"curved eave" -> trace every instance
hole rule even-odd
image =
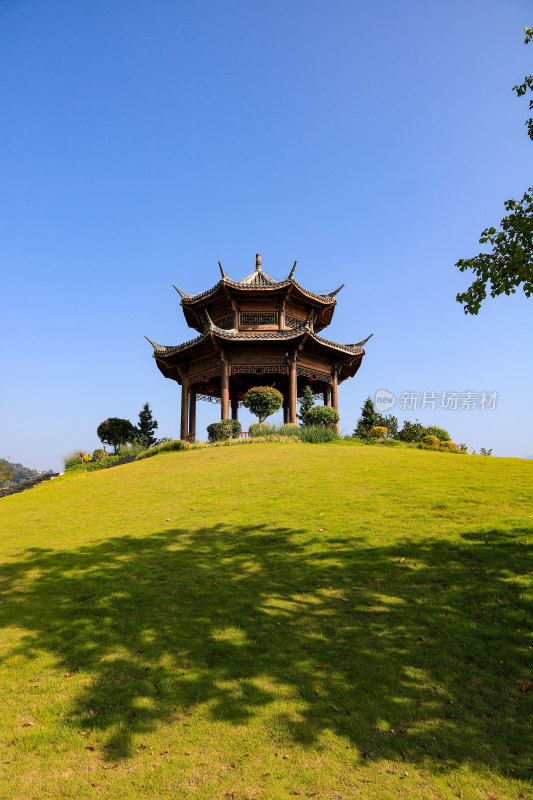
[[[189,354],[200,344],[212,337],[225,341],[242,342],[258,341],[279,342],[295,340],[304,336],[318,345],[320,350],[326,349],[329,356],[339,363],[347,365],[351,362],[355,365],[354,375],[364,354],[364,345],[370,337],[356,344],[340,344],[324,338],[314,333],[306,326],[278,331],[259,331],[241,332],[234,330],[224,330],[211,323],[210,327],[201,335],[179,345],[173,346],[160,345],[147,338],[154,350],[153,355],[156,360],[161,371],[168,377],[168,359],[173,356],[178,356]]]
[[[195,295],[190,295],[181,293],[182,297],[181,302],[182,307],[193,306],[213,298],[218,294],[225,294],[226,287],[250,295],[265,293],[269,294],[277,292],[284,289],[290,289],[292,286],[292,294],[296,289],[296,293],[307,299],[312,299],[324,305],[334,305],[336,302],[336,295],[339,289],[334,292],[325,294],[318,294],[306,289],[293,279],[288,279],[278,282],[274,282],[268,285],[260,285],[246,284],[234,281],[226,277],[217,282],[214,286],[202,293]]]

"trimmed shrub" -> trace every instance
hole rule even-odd
[[[253,414],[258,417],[260,423],[264,422],[265,419],[280,409],[283,404],[283,395],[275,388],[268,386],[253,387],[246,392],[243,399],[243,405]]]
[[[93,451],[92,456],[93,461],[100,461],[106,458],[108,454],[107,454],[105,450],[101,448],[98,448]]]
[[[387,428],[382,426],[374,426],[371,430],[371,438],[380,439],[384,439],[387,435]]]
[[[211,443],[228,439],[236,438],[241,431],[241,424],[236,420],[227,419],[211,424],[207,427],[209,442]]]
[[[334,408],[322,405],[313,405],[307,412],[306,416],[307,422],[305,427],[322,427],[330,429],[333,429],[339,420],[339,414]]]
[[[288,436],[301,438],[301,430],[299,426],[295,424],[288,423],[283,425],[279,430],[278,433],[281,436],[290,437]]]
[[[309,420],[307,415],[309,411],[313,408],[314,404],[314,398],[310,386],[305,386],[302,398],[300,402],[300,413],[298,414],[298,418],[303,425],[313,424]]]
[[[426,445],[433,447],[438,447],[439,445],[439,440],[437,436],[433,435],[426,435],[422,437],[422,442]]]
[[[248,433],[250,437],[261,437],[270,436],[275,434],[274,428],[264,423],[252,423],[249,427]]]
[[[440,441],[449,441],[451,438],[448,432],[444,429],[437,426],[429,426],[425,429],[427,434],[435,437]]]
[[[339,437],[333,429],[322,426],[305,426],[300,429],[301,441],[308,443],[324,443],[338,440]]]

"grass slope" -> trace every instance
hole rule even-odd
[[[0,684],[2,688],[0,798],[291,798],[295,795],[320,798],[530,798],[533,691],[523,696],[519,685],[533,679],[531,627],[531,539],[533,528],[533,463],[521,460],[458,456],[416,450],[340,445],[278,444],[175,453],[105,471],[62,478],[0,501]]]

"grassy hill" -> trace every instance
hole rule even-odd
[[[0,684],[2,688],[0,798],[290,798],[295,797],[338,798],[531,798],[533,690],[523,695],[521,685],[533,679],[532,602],[533,462],[403,449],[340,445],[262,444],[167,454],[107,471],[61,477],[28,492],[0,500]]]

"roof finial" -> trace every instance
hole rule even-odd
[[[222,278],[223,279],[227,279],[227,276],[224,270],[220,261],[218,263],[220,270]]]
[[[288,279],[288,280],[292,280],[294,276],[296,267],[297,261],[295,260],[292,268],[289,274]]]
[[[182,298],[189,296],[184,292],[174,285],[173,286],[173,287],[178,293],[181,297]]]
[[[261,254],[259,253],[257,254],[256,255],[256,271],[261,271],[262,269],[262,263]]]

